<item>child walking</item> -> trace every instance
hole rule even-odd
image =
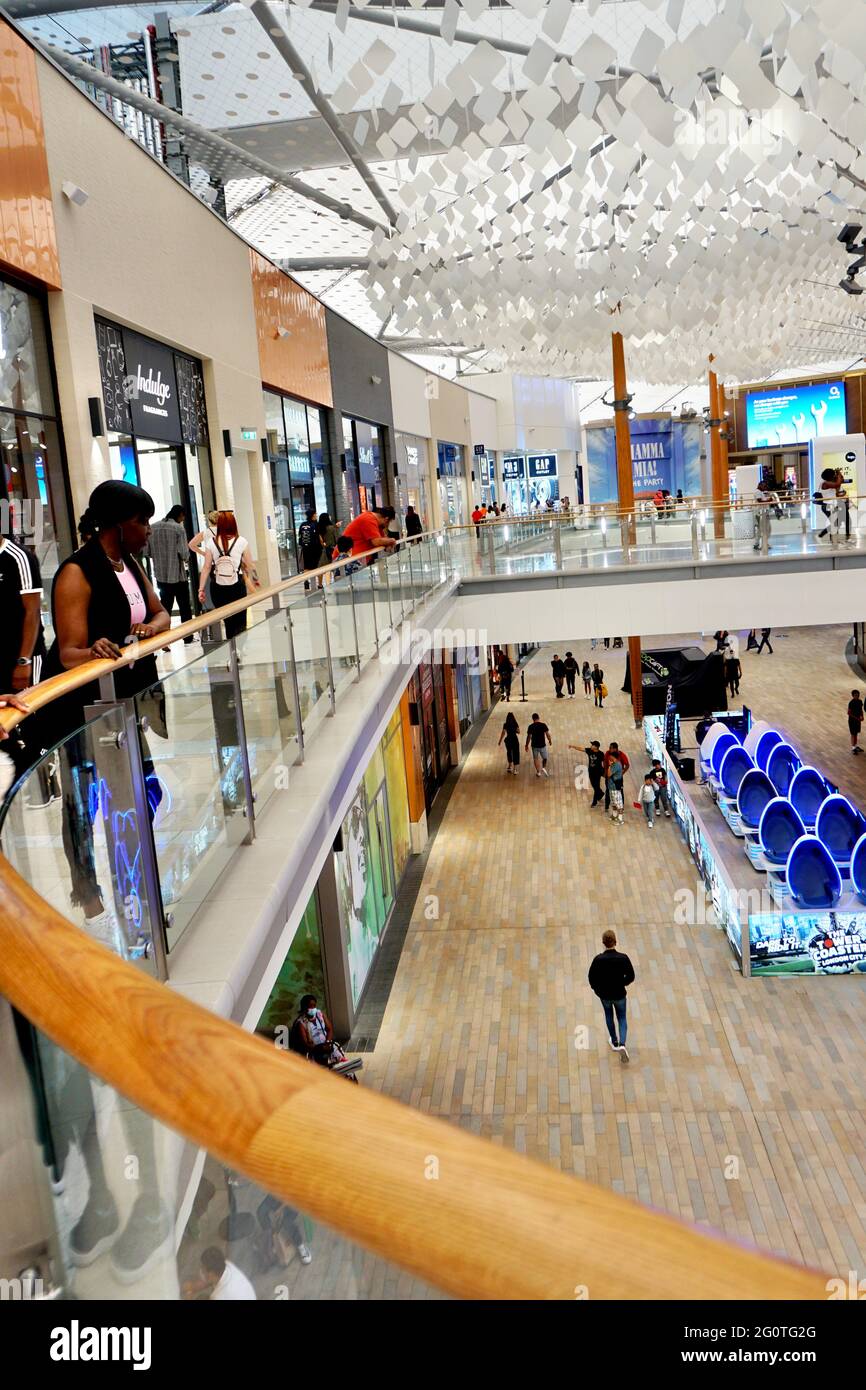
[[[656,798],[656,789],[652,774],[646,774],[640,791],[639,798],[647,820],[649,828],[654,828],[654,818]]]

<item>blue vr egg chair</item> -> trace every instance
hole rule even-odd
[[[722,795],[732,801],[736,798],[743,778],[747,772],[754,768],[754,762],[743,745],[736,744],[728,747],[724,753],[721,761],[718,780]]]
[[[709,764],[713,779],[718,782],[721,764],[724,757],[728,750],[741,746],[736,736],[729,731],[725,731],[715,742],[709,760]]]
[[[757,720],[751,726],[743,741],[743,746],[754,761],[759,741],[763,734],[772,730],[768,722],[761,720]]]
[[[815,833],[829,851],[838,868],[847,873],[855,846],[866,829],[863,819],[847,798],[840,794],[834,794],[827,797],[820,808],[816,820]]]
[[[761,770],[766,771],[768,759],[774,747],[783,741],[781,735],[773,729],[768,729],[763,733],[758,741],[754,756],[755,763]]]
[[[857,896],[862,902],[866,903],[866,833],[864,833],[857,842],[852,852],[850,873],[853,888]]]
[[[762,814],[759,827],[758,837],[763,857],[767,863],[775,868],[781,868],[786,865],[793,845],[805,834],[805,829],[799,816],[789,801],[784,797],[776,796],[767,803]]]
[[[841,899],[843,886],[838,867],[826,846],[816,836],[806,835],[797,840],[790,850],[786,872],[788,891],[798,907],[809,910],[826,910],[834,908]],[[866,839],[865,835],[858,843],[863,845]]]
[[[825,780],[815,768],[804,764],[795,772],[788,790],[788,797],[800,816],[807,830],[814,830],[819,809],[830,793]]]
[[[747,831],[757,831],[765,806],[778,795],[766,772],[757,768],[753,768],[746,772],[740,784],[737,796],[737,809],[743,825]]]
[[[787,797],[794,776],[801,766],[801,760],[789,743],[780,742],[774,746],[769,755],[766,767],[767,773],[776,788],[778,795],[782,797]]]

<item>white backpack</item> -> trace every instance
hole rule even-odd
[[[217,586],[231,586],[237,582],[238,574],[235,564],[231,557],[231,552],[237,539],[235,536],[227,552],[218,554],[214,568],[214,579]]]

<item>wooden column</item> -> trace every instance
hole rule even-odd
[[[714,358],[712,354],[708,358],[710,365],[708,374],[709,392],[711,483],[711,493],[713,504],[713,525],[715,539],[724,537],[724,514],[723,505],[728,499],[728,483],[726,462],[723,457],[723,442],[721,438],[721,428],[723,413],[721,401],[723,395],[720,391],[717,374],[712,368]]]
[[[622,335],[615,331],[612,335],[612,347],[618,502],[619,509],[628,511],[632,516],[629,529],[631,543],[636,539],[633,517],[634,507],[634,493],[628,403],[627,379]],[[640,724],[643,718],[641,647],[641,637],[629,636],[628,641],[632,689],[631,693],[635,725]]]

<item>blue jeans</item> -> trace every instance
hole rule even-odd
[[[642,802],[644,813],[651,826],[654,821],[655,805],[655,797],[652,802]]]
[[[627,1022],[626,1013],[627,1001],[625,996],[620,999],[614,1000],[601,999],[601,1001],[610,1038],[614,1045],[625,1045],[627,1034]],[[614,1019],[615,1013],[619,1036],[617,1041],[617,1030]]]

